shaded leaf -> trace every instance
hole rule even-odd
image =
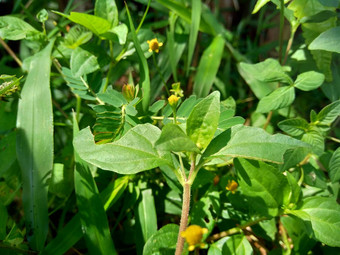
[[[329,165],[329,172],[330,178],[332,182],[333,183],[334,183],[340,180],[340,147],[334,151],[334,152],[330,160]]]
[[[323,50],[331,52],[335,52],[340,53],[340,47],[339,43],[340,37],[340,27],[335,27],[327,30],[322,33],[311,42],[308,48],[311,50]]]

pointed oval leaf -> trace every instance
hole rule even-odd
[[[262,113],[266,113],[270,111],[280,109],[288,106],[292,104],[295,98],[295,92],[294,87],[290,86],[284,86],[286,87],[281,87],[277,89],[268,95],[261,99],[257,107],[256,111]]]
[[[171,164],[168,160],[162,157],[158,153],[154,148],[154,144],[159,137],[161,132],[158,128],[150,124],[145,124],[141,125],[138,125],[130,130],[120,139],[114,142],[100,145],[95,145],[94,138],[89,128],[81,130],[75,138],[73,143],[77,152],[82,159],[92,164],[105,170],[108,170],[123,174],[132,174],[151,169],[160,166],[160,165]]]
[[[301,118],[293,118],[295,119],[290,119],[284,120],[278,123],[279,128],[285,132],[286,133],[292,136],[299,136],[303,134],[308,131],[309,127],[309,123],[305,120]]]
[[[333,183],[338,182],[340,179],[340,147],[339,146],[334,152],[329,163],[329,172],[330,178]]]
[[[325,107],[318,113],[317,118],[318,124],[325,125],[330,125],[340,114],[340,100],[338,100],[330,104]]]
[[[217,129],[219,120],[220,112],[220,96],[219,92],[215,91],[197,104],[195,106],[192,111],[187,120],[187,124],[186,128],[187,134],[191,139],[191,140],[195,142],[198,148],[206,148],[212,139]]]
[[[281,134],[271,135],[262,129],[260,128],[238,125],[231,128],[231,138],[227,145],[222,148],[216,153],[211,156],[214,157],[223,157],[227,156],[232,157],[239,157],[259,160],[273,162],[278,164],[283,163],[283,156],[286,150],[295,148],[300,147],[305,147],[309,149],[310,145],[290,137]]]
[[[253,250],[252,247],[247,239],[244,235],[238,234],[240,235],[235,235],[231,236],[228,238],[223,246],[222,250],[222,254],[228,254],[247,255],[251,255],[253,254]]]
[[[97,35],[103,34],[103,33],[107,32],[110,28],[111,27],[109,21],[100,17],[84,13],[72,12],[71,12],[69,16],[66,16],[68,19],[87,28]]]
[[[97,59],[98,58],[88,51],[85,50],[80,47],[77,47],[72,53],[70,63],[71,70],[73,75],[76,77],[82,76],[89,73],[93,72],[99,69],[100,68]]]
[[[310,197],[305,199],[302,205],[299,210],[295,210],[290,212],[291,214],[295,215],[305,221],[306,223],[311,225],[314,234],[316,239],[324,243],[329,246],[340,247],[340,206],[334,198],[320,197]]]
[[[30,34],[39,34],[40,32],[27,23],[21,19],[17,17],[7,16],[4,16],[0,17],[0,36],[2,39],[13,40],[19,40],[27,38]]]
[[[298,75],[297,78],[294,83],[294,87],[304,91],[308,91],[313,90],[321,86],[325,79],[325,75],[314,71],[309,71]]]
[[[162,132],[160,138],[156,141],[155,145],[158,150],[163,150],[177,152],[192,151],[193,152],[200,153],[200,151],[195,144],[184,132],[179,126],[175,124],[169,123],[163,127]]]
[[[237,172],[238,181],[244,195],[246,196],[249,203],[257,212],[264,216],[277,216],[281,207],[284,203],[284,196],[290,193],[290,188],[287,180],[282,173],[278,169],[263,162],[244,159],[235,159],[234,162],[235,168]]]
[[[334,27],[327,30],[322,33],[311,42],[309,46],[309,50],[323,50],[327,51],[340,53],[340,43],[339,45],[340,37],[340,27]]]
[[[95,16],[101,17],[109,22],[111,28],[116,26],[117,24],[118,26],[118,10],[116,5],[115,0],[96,0],[94,12]]]

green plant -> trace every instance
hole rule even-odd
[[[223,11],[217,1],[171,0],[116,2],[112,0],[96,0],[90,12],[72,11],[76,3],[70,0],[65,9],[58,9],[54,2],[32,1],[24,9],[17,0],[12,10],[13,15],[0,16],[0,38],[5,56],[0,64],[5,73],[0,76],[0,164],[0,186],[3,193],[0,197],[0,249],[6,254],[62,254],[67,253],[112,254],[248,254],[269,252],[275,254],[333,254],[340,251],[340,212],[339,199],[340,161],[338,117],[340,113],[338,62],[340,52],[338,30],[338,1],[301,0],[251,1],[237,26],[227,29],[221,18]],[[272,27],[278,27],[278,37],[270,44],[261,43],[261,37]],[[10,41],[20,41],[20,51],[12,51]],[[247,29],[254,33],[252,40],[247,40]],[[273,24],[272,17],[278,17],[278,24]],[[285,38],[284,32],[289,29],[289,36]]]

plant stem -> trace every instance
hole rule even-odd
[[[271,111],[270,111],[267,116],[266,122],[263,127],[263,128],[265,131],[270,122],[272,117],[273,112]]]
[[[21,61],[11,49],[7,44],[1,37],[0,39],[0,43],[5,49],[9,54],[17,63],[20,67],[22,66],[22,62]]]
[[[181,255],[184,247],[184,239],[185,238],[181,237],[181,233],[186,229],[188,221],[188,218],[190,206],[190,198],[191,186],[189,183],[185,182],[183,186],[183,201],[181,218],[180,225],[177,242],[175,255]]]

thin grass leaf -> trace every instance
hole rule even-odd
[[[48,214],[47,193],[48,187],[47,180],[53,166],[53,119],[52,102],[50,88],[50,71],[51,63],[50,56],[54,41],[53,39],[43,50],[35,55],[31,61],[30,68],[25,84],[22,91],[18,106],[17,125],[18,130],[17,143],[17,156],[22,171],[23,189],[23,201],[28,240],[30,245],[33,250],[42,250],[47,236],[49,223]]]
[[[192,58],[196,44],[199,28],[201,17],[201,1],[193,0],[192,1],[192,7],[191,20],[190,31],[188,49],[188,59],[187,66],[186,75],[188,75],[190,66],[191,64]]]
[[[146,112],[148,111],[150,100],[150,83],[149,70],[147,62],[143,52],[140,45],[133,22],[131,16],[130,12],[127,5],[126,4],[126,8],[130,26],[132,38],[139,59],[140,67],[140,83],[143,93],[142,103],[143,111]]]

